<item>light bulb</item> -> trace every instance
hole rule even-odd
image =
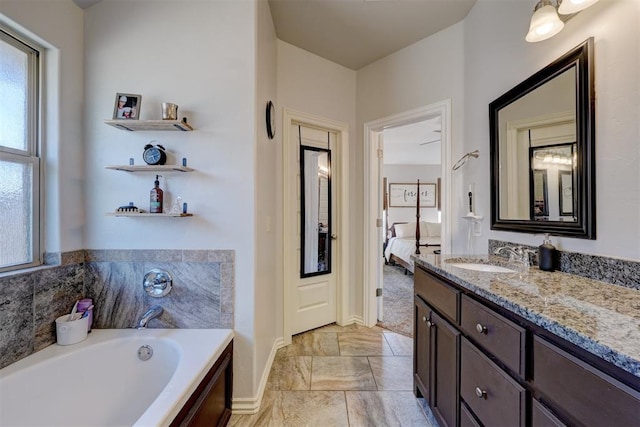
[[[526,36],[526,41],[531,42],[538,42],[549,38],[561,31],[564,26],[564,24],[559,17],[554,6],[552,6],[549,0],[541,0],[536,6],[532,17],[528,34]]]
[[[565,15],[573,14],[585,9],[595,4],[599,0],[562,0],[559,4],[558,13]]]

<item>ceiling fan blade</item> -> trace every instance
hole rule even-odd
[[[442,139],[437,139],[435,140],[429,141],[418,144],[421,145],[425,145],[437,142],[440,142],[441,140]]]

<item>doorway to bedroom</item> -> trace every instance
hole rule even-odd
[[[439,114],[414,123],[386,128],[381,132],[382,158],[381,173],[383,181],[383,206],[382,213],[383,245],[382,302],[379,306],[378,325],[395,332],[408,336],[413,335],[413,262],[411,258],[418,246],[421,253],[432,253],[441,249],[440,235],[441,207],[439,190],[441,179],[441,117]]]
[[[442,102],[365,124],[365,153],[368,169],[365,176],[366,216],[369,220],[365,232],[365,270],[364,321],[369,327],[377,324],[398,333],[409,336],[413,335],[413,262],[411,258],[418,247],[421,254],[450,250],[449,192],[450,174],[443,165],[448,164],[450,155],[450,101]]]

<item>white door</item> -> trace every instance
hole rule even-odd
[[[375,194],[372,194],[372,197],[377,199],[375,202],[377,206],[377,212],[381,213],[379,217],[381,226],[378,234],[379,240],[374,243],[382,251],[376,265],[376,279],[375,281],[378,285],[379,293],[376,289],[377,311],[377,320],[380,322],[384,321],[384,281],[383,264],[384,254],[382,242],[386,241],[386,235],[388,227],[386,213],[387,206],[386,203],[386,180],[381,172],[383,168],[384,138],[383,132],[376,132],[372,137],[377,140],[378,145],[376,152],[378,174],[377,175],[377,189],[374,183],[371,187],[375,187]]]
[[[290,150],[295,152],[295,162],[289,162],[289,177],[295,177],[295,185],[288,185],[290,206],[285,208],[295,211],[295,223],[288,224],[290,244],[295,250],[295,256],[288,268],[290,300],[290,334],[296,334],[335,322],[337,318],[336,290],[338,258],[338,247],[337,242],[339,226],[335,215],[336,199],[335,195],[340,183],[338,169],[338,151],[336,147],[336,132],[299,123],[291,123],[289,131]]]

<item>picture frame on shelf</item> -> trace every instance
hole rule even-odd
[[[417,183],[389,183],[389,207],[416,207],[417,191]],[[437,193],[437,183],[420,183],[420,207],[436,207]]]
[[[142,99],[142,95],[138,94],[116,93],[113,115],[113,120],[139,120]]]

